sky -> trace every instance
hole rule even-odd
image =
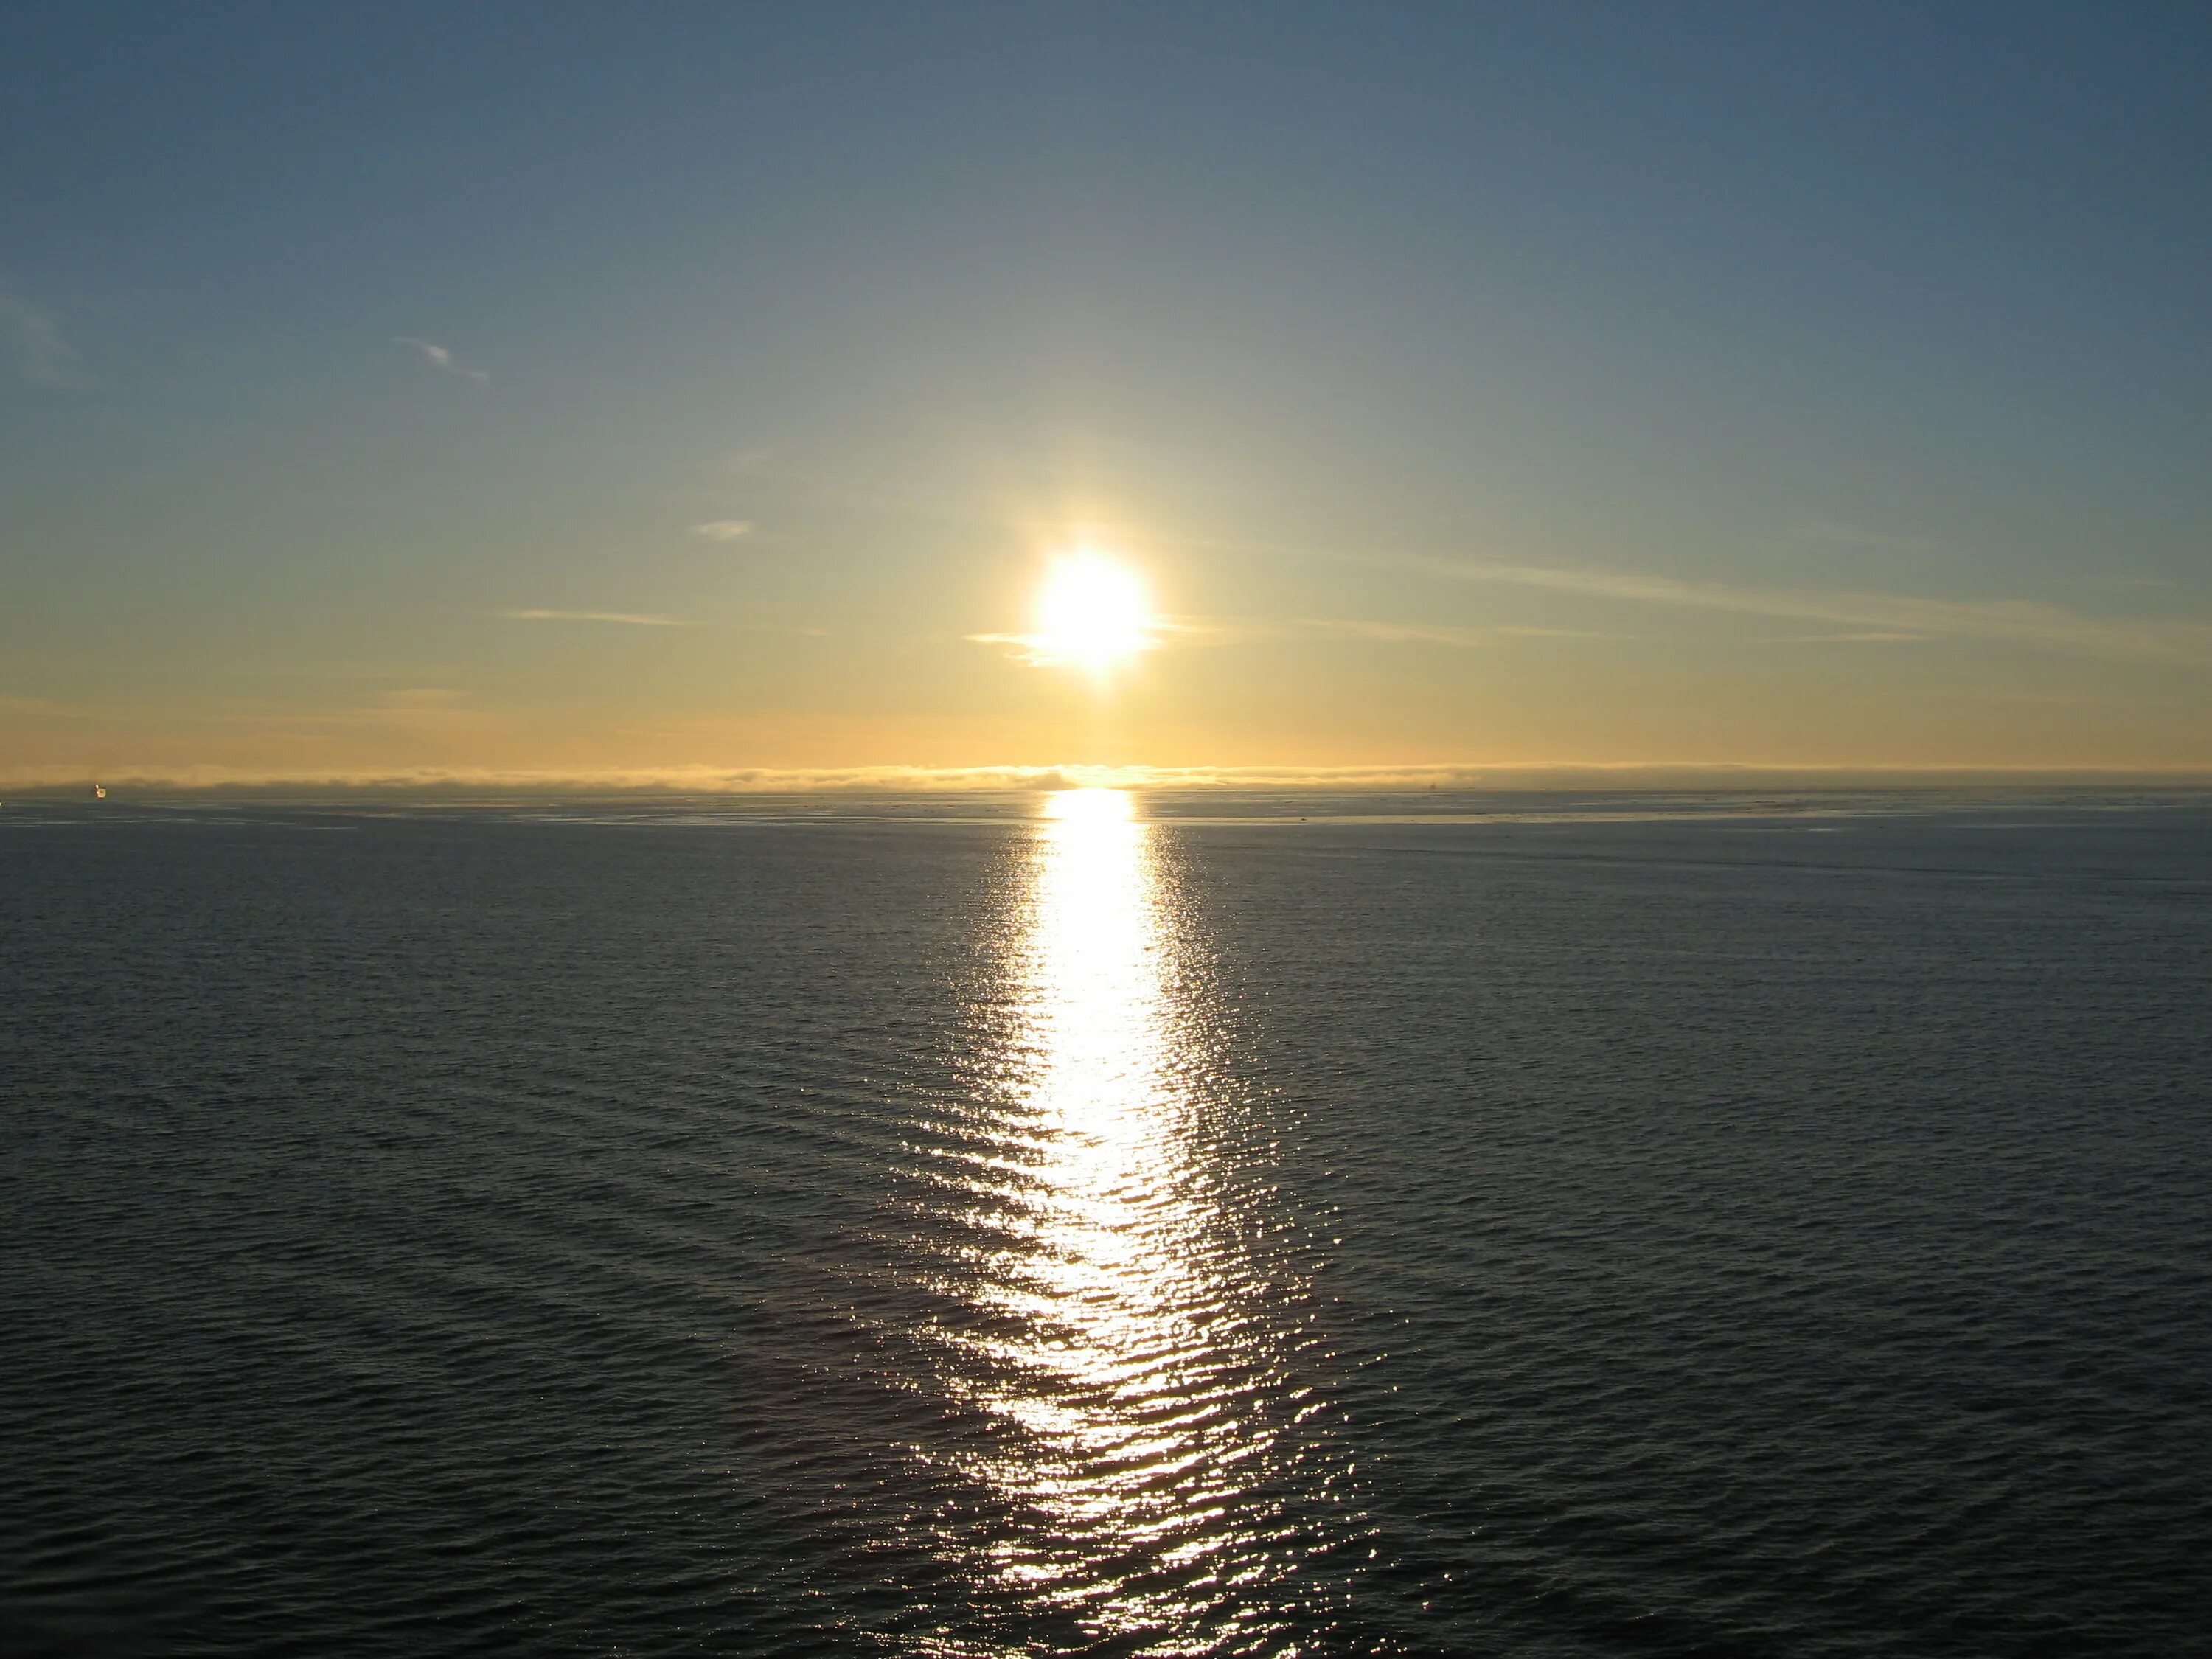
[[[1066,766],[1340,778],[1573,766],[2212,769],[2212,12],[2200,5],[1341,4],[132,5],[12,3],[0,15],[0,782],[489,778],[732,783]],[[1054,561],[1085,547],[1133,574],[1157,612],[1144,648],[1096,672],[1026,647]]]

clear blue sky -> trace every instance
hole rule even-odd
[[[1729,760],[1767,764],[2212,765],[2212,10],[2188,5],[52,6],[15,3],[0,30],[0,777],[217,776],[1126,763],[1178,766]],[[1158,647],[1104,689],[972,636],[1018,632],[1052,553],[1087,538],[1141,570],[1165,618]]]

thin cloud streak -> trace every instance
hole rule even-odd
[[[1816,643],[1924,643],[1929,636],[1923,634],[1891,631],[1860,631],[1779,636],[1769,642],[1785,644]]]
[[[47,697],[33,696],[0,696],[0,713],[43,716],[48,718],[75,719],[97,717],[96,711],[65,704]]]
[[[1267,618],[1185,617],[1160,624],[1163,633],[1202,645],[1229,645],[1333,638],[1384,643],[1432,644],[1461,648],[1482,648],[1504,638],[1620,639],[1631,636],[1608,631],[1509,624],[1451,625],[1406,623],[1360,618]],[[977,635],[969,637],[992,643],[1009,636]]]
[[[458,375],[480,386],[488,384],[490,377],[488,371],[462,367],[451,349],[434,342],[414,337],[395,337],[394,343],[413,348],[429,363],[443,371]]]
[[[1802,544],[1810,544],[1833,552],[1910,556],[1923,559],[1954,559],[1960,556],[1955,547],[1931,536],[1885,531],[1823,520],[1813,520],[1793,525],[1784,533],[1788,540]]]
[[[77,355],[64,339],[52,314],[33,305],[8,288],[0,287],[0,334],[24,379],[35,384],[62,390],[83,389],[92,384],[77,368]]]
[[[962,636],[971,643],[1010,647],[1009,658],[1026,666],[1042,669],[1071,666],[1079,660],[1070,656],[1064,644],[1045,635],[980,633]],[[1133,653],[1147,653],[1160,648],[1163,640],[1159,637],[1160,625],[1156,624],[1153,631],[1127,648]]]
[[[693,533],[704,538],[719,543],[732,543],[750,535],[756,526],[750,521],[733,520],[708,521],[692,526]]]
[[[2096,618],[2041,603],[2013,600],[1951,601],[1904,596],[1747,587],[1617,571],[1468,562],[1416,556],[1390,562],[1450,580],[1514,586],[1609,600],[1823,623],[1858,633],[1980,638],[2087,654],[2212,662],[2212,623]]]
[[[566,611],[533,608],[500,612],[502,619],[523,621],[601,623],[651,627],[690,627],[698,625],[683,619],[652,614]]]
[[[1460,648],[1480,648],[1494,645],[1500,638],[1620,638],[1624,636],[1602,631],[1509,624],[1456,625],[1444,624],[1413,624],[1350,618],[1302,618],[1267,621],[1225,620],[1218,625],[1218,635],[1224,642],[1308,638],[1339,638],[1385,643],[1431,644]]]
[[[1410,624],[1349,618],[1255,618],[1182,617],[1156,621],[1144,649],[1155,649],[1180,643],[1204,646],[1225,646],[1320,639],[1344,639],[1385,644],[1427,644],[1457,648],[1480,648],[1512,637],[1617,639],[1632,636],[1602,631],[1504,624],[1465,626]],[[1046,637],[1024,634],[978,633],[963,636],[972,643],[1013,647],[1015,659],[1034,666],[1060,665],[1062,660]]]

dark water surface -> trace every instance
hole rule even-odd
[[[1235,802],[1155,810],[1090,793],[1039,803],[309,810],[10,805],[0,812],[1,1647],[33,1653],[2178,1655],[2212,1629],[2212,811],[2201,801]]]

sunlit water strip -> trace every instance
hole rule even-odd
[[[1310,1420],[1321,1408],[1300,1363],[1314,1341],[1289,1309],[1299,1290],[1255,1250],[1266,1220],[1236,1209],[1250,1190],[1252,1139],[1222,1135],[1203,1008],[1194,1004],[1176,898],[1152,824],[1138,820],[1124,792],[1086,788],[1050,797],[1006,951],[1017,1014],[990,1150],[979,1152],[952,1188],[978,1246],[934,1287],[977,1316],[945,1328],[945,1391],[1011,1430],[957,1460],[1017,1517],[976,1549],[995,1584],[1115,1651],[1163,1655],[1297,1651],[1288,1632],[1326,1628],[1324,1553],[1366,1554],[1346,1464]],[[1230,1169],[1224,1147],[1242,1148],[1247,1169]]]

